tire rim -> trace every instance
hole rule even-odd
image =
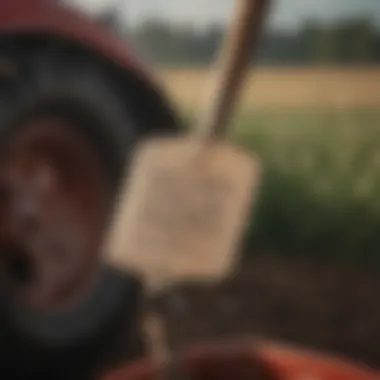
[[[102,163],[96,151],[73,123],[54,116],[43,116],[30,119],[17,129],[16,133],[8,138],[2,152],[0,177],[1,185],[1,221],[0,242],[3,252],[3,268],[6,280],[5,286],[12,299],[24,306],[41,311],[55,311],[74,306],[86,293],[90,292],[99,272],[100,265],[99,248],[105,226],[110,203],[110,191]]]

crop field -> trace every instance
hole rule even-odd
[[[241,110],[261,109],[296,108],[345,109],[375,107],[380,107],[380,68],[367,68],[335,69],[330,68],[312,69],[256,69],[249,74],[241,101]],[[202,105],[204,97],[204,91],[208,78],[209,70],[201,69],[168,69],[157,72],[159,77],[170,94],[179,105],[187,109],[195,109]]]
[[[212,289],[194,288],[184,289],[189,309],[176,330],[175,315],[171,324],[174,342],[188,342],[248,332],[350,356],[380,366],[380,308],[375,296],[380,292],[379,267],[380,259],[380,68],[332,69],[305,70],[287,69],[260,69],[250,75],[230,137],[249,151],[257,153],[262,161],[264,173],[258,204],[247,232],[244,247],[247,260],[243,270],[227,284]],[[207,70],[162,70],[159,75],[174,100],[191,119],[202,104],[202,92],[207,79]]]

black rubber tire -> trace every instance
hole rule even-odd
[[[27,313],[25,328],[21,328],[21,324],[15,323],[13,314],[8,315],[3,312],[1,320],[0,347],[0,372],[4,378],[12,380],[21,380],[33,378],[50,380],[54,379],[63,380],[83,380],[95,378],[104,371],[120,364],[145,355],[145,341],[139,326],[140,312],[142,308],[143,293],[141,285],[138,280],[109,269],[104,284],[93,292],[91,296],[76,309],[68,311],[65,315],[49,316],[45,315],[37,316],[31,316]]]
[[[116,191],[123,167],[136,142],[147,130],[141,130],[134,110],[125,97],[125,88],[121,88],[114,73],[103,60],[79,48],[56,43],[23,46],[11,43],[8,57],[15,69],[13,74],[0,73],[0,144],[17,131],[22,122],[30,117],[48,113],[70,119],[78,126],[78,132],[84,134],[99,153],[104,164],[104,171]],[[138,280],[105,268],[106,274],[90,297],[85,300],[74,310],[68,311],[66,316],[27,318],[27,323],[19,323],[17,316],[29,314],[22,312],[12,314],[9,304],[3,296],[0,326],[0,374],[6,372],[9,379],[28,379],[35,376],[40,379],[91,379],[97,371],[144,354],[145,349],[138,321],[143,301],[143,290]],[[73,327],[64,334],[59,334],[56,326],[69,325]],[[53,326],[52,330],[39,328],[41,323]],[[115,300],[107,306],[108,298]],[[104,308],[98,308],[98,304],[104,304]],[[0,48],[7,50],[3,43]]]
[[[93,144],[101,156],[106,167],[107,172],[113,180],[117,180],[120,176],[123,165],[139,134],[138,121],[133,119],[127,99],[123,98],[122,94],[115,81],[99,59],[88,53],[69,49],[64,46],[56,46],[49,44],[37,49],[19,53],[13,53],[9,59],[17,69],[14,75],[0,79],[0,102],[1,142],[6,141],[9,134],[17,133],[17,127],[29,118],[49,114],[57,115],[73,121]]]

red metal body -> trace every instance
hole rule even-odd
[[[143,80],[151,85],[152,80],[144,66],[129,47],[119,39],[96,22],[74,10],[60,4],[53,0],[2,0],[0,3],[0,34],[9,33],[14,35],[19,34],[39,34],[54,35],[73,40],[101,54],[126,69],[131,70]]]

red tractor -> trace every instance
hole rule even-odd
[[[0,189],[1,193],[0,224],[1,283],[0,294],[0,374],[8,379],[101,379],[153,379],[158,372],[152,363],[142,358],[147,354],[139,321],[142,308],[143,290],[140,280],[103,264],[98,252],[110,216],[124,165],[137,141],[150,134],[173,134],[181,129],[181,122],[160,89],[129,48],[104,27],[76,11],[66,8],[52,0],[1,0],[0,5],[0,138],[1,150]],[[370,370],[305,352],[253,341],[248,342],[207,345],[184,352],[181,361],[190,378],[198,379],[371,380],[379,376]]]

